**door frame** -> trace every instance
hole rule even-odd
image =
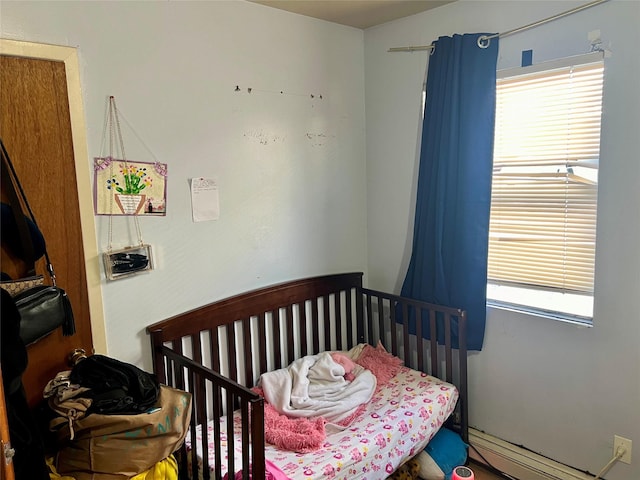
[[[85,119],[80,79],[77,48],[5,39],[0,38],[0,54],[3,55],[64,62],[65,66],[69,107],[79,204],[81,229],[82,233],[87,286],[93,347],[95,352],[107,354],[106,332],[102,296],[100,265],[91,187],[91,173],[89,169]]]

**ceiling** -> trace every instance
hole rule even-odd
[[[253,2],[287,11],[357,28],[364,29],[441,6],[456,0],[443,0],[439,1],[431,0],[248,0]]]

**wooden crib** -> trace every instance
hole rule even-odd
[[[189,450],[184,444],[178,454],[181,478],[223,478],[223,471],[232,472],[242,471],[246,478],[265,479],[264,399],[251,390],[263,373],[284,367],[299,358],[325,351],[348,350],[362,342],[375,346],[380,341],[390,353],[402,359],[405,365],[455,385],[459,394],[457,404],[446,425],[460,434],[466,443],[468,436],[466,314],[463,310],[413,300],[362,287],[362,273],[343,273],[296,280],[262,288],[209,304],[149,326],[147,330],[151,338],[155,374],[162,383],[192,392],[194,401],[189,436]],[[241,441],[241,455],[224,455],[225,449]],[[452,331],[456,332],[461,348],[452,349]],[[205,454],[196,462],[194,454],[197,446]],[[234,437],[234,422],[241,425],[240,434]],[[221,441],[221,425],[226,432],[226,441]],[[444,339],[444,346],[436,344],[437,335]],[[207,453],[215,453],[212,466]]]

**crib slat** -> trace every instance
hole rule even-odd
[[[175,370],[174,363],[167,359],[165,359],[165,360],[167,364],[167,371],[165,379],[165,383],[169,385],[177,385],[175,374]]]
[[[209,443],[208,438],[207,418],[206,409],[206,386],[205,379],[200,375],[198,375],[198,381],[193,383],[196,389],[194,398],[197,398],[196,405],[197,417],[197,423],[202,424],[201,435],[202,440],[201,445],[202,451],[207,451]],[[209,471],[209,463],[208,456],[204,456],[202,460],[204,465],[202,467],[203,473]]]
[[[242,449],[242,462],[243,478],[250,478],[248,474],[250,470],[250,453],[249,448],[244,448],[244,446],[248,446],[250,444],[249,425],[249,416],[248,405],[246,402],[242,402],[240,411],[241,413],[241,423],[242,427],[241,436],[243,448]],[[229,470],[232,472],[235,470]],[[231,455],[231,450],[229,454]]]
[[[212,360],[212,370],[220,373],[220,350],[219,333],[219,329],[217,328],[209,331],[210,337],[210,352]]]
[[[299,326],[300,331],[298,344],[299,343],[301,351],[299,355],[304,356],[308,355],[307,325],[306,310],[306,303],[302,302],[301,304],[298,304]]]
[[[331,350],[331,339],[330,334],[331,330],[330,315],[330,299],[329,295],[322,296],[323,305],[324,327],[324,350],[326,351]]]
[[[467,312],[460,309],[458,319],[459,356],[458,369],[459,375],[458,386],[461,402],[460,401],[461,433],[463,441],[468,444],[469,443],[468,432],[469,428],[468,419],[468,393],[467,352]]]
[[[282,359],[280,325],[279,310],[271,311],[271,317],[273,337],[274,368],[278,369],[282,368]]]
[[[423,340],[422,327],[422,308],[416,306],[416,325],[417,357],[417,369],[421,370],[424,369],[424,357],[422,345]]]
[[[294,326],[293,317],[293,305],[288,305],[285,310],[286,321],[287,339],[287,343],[286,345],[288,353],[288,364],[292,363],[295,359],[295,355],[294,346],[295,345],[294,338],[294,331],[293,324]]]
[[[177,353],[182,354],[183,352],[182,338],[180,338],[173,342],[172,343],[172,347]]]
[[[218,327],[214,330],[209,330],[210,343],[210,353],[212,361],[212,370],[220,373],[220,352],[219,331]],[[213,391],[214,415],[220,416],[222,413],[222,408],[221,393],[219,389]]]
[[[258,377],[263,373],[267,372],[267,362],[266,341],[266,337],[265,324],[266,320],[264,312],[260,312],[257,319],[258,325],[258,344],[259,366],[260,370],[258,373]]]
[[[265,445],[264,428],[260,429],[252,429],[251,444],[251,449],[253,461],[253,471],[256,479],[260,479],[265,478]],[[264,425],[264,400],[261,398],[250,402],[251,425]]]
[[[237,357],[235,339],[235,322],[226,325],[227,342],[226,349],[228,362],[229,362],[228,368],[229,369],[227,377],[237,382],[238,381],[237,362]]]
[[[311,307],[311,311],[312,321],[311,319],[312,327],[312,336],[313,352],[314,354],[319,353],[320,349],[319,336],[319,331],[318,308],[318,299],[314,299],[310,301]]]
[[[196,431],[197,419],[194,413],[195,409],[195,402],[192,402],[192,413],[190,423],[191,445],[197,445]],[[195,378],[195,372],[187,370],[187,377],[189,385],[192,389],[194,384]],[[198,467],[197,462],[191,462],[192,472],[192,478],[198,478]],[[181,365],[177,369],[182,370]],[[192,392],[191,388],[188,391]]]
[[[228,472],[236,472],[235,463],[234,447],[235,443],[234,418],[230,411],[226,418],[227,449],[228,453],[227,458],[227,462]],[[234,399],[231,391],[226,389],[226,401],[227,407],[234,404]],[[218,451],[221,453],[223,451]]]
[[[201,350],[202,344],[200,335],[191,335],[189,338],[191,346],[192,352],[192,357],[194,361],[200,364],[202,363],[202,352]],[[199,405],[204,399],[200,398],[201,393],[196,387],[194,398],[194,404]],[[199,422],[207,416],[200,416],[201,412],[199,408],[197,408],[193,411],[196,413],[196,421]]]
[[[197,423],[201,423],[206,421],[206,410],[202,409],[205,403],[205,392],[200,386],[201,377],[198,377],[199,382],[194,384],[194,402],[197,407],[195,410]],[[193,353],[193,359],[197,364],[202,364],[202,344],[200,335],[195,336],[191,335],[191,341]]]
[[[370,295],[366,295],[366,317],[367,333],[366,333],[368,341],[372,343],[374,342],[373,321],[372,301]]]
[[[216,453],[215,458],[215,465],[214,470],[216,479],[222,478],[222,466],[221,433],[220,420],[223,411],[222,406],[222,390],[220,386],[214,383],[213,386],[213,416],[214,438],[213,436],[214,444],[214,449]]]
[[[390,324],[389,328],[391,337],[391,351],[393,355],[398,356],[397,333],[397,322],[396,309],[399,304],[398,302],[390,301]]]
[[[438,378],[439,374],[438,356],[437,335],[437,327],[436,314],[435,310],[430,310],[430,316],[429,314],[430,324],[430,342],[431,364],[430,374]]]
[[[357,336],[357,343],[365,343],[365,329],[364,306],[364,299],[360,292],[356,292],[356,302],[355,300],[356,308]]]
[[[335,328],[336,346],[335,350],[343,350],[342,334],[343,330],[342,299],[340,292],[336,292],[333,297],[334,298],[335,312],[335,318],[334,322]]]
[[[406,365],[409,360],[410,355],[409,340],[409,311],[408,304],[404,303],[403,306],[403,320],[402,324],[403,340],[403,346],[404,348],[403,353],[403,357]]]
[[[175,369],[175,380],[177,388],[181,389],[182,390],[187,390],[185,383],[185,380],[184,375],[185,369],[179,366],[179,367]],[[188,374],[188,369],[187,372]]]
[[[384,305],[383,300],[381,296],[377,296],[376,299],[378,310],[378,337],[384,344],[384,340],[385,340],[383,336],[385,331],[384,326]]]
[[[345,293],[346,315],[347,338],[346,349],[350,349],[354,346],[353,337],[353,332],[352,297],[352,293],[351,289],[347,289]]]
[[[191,335],[189,338],[191,342],[192,353],[194,361],[198,363],[202,363],[202,344],[200,335]]]
[[[451,320],[451,316],[448,312],[444,314],[445,322],[444,320],[445,326],[444,330],[445,336],[445,366],[446,376],[445,380],[450,383],[452,383],[452,357]]]
[[[243,352],[252,352],[252,344],[251,331],[250,318],[242,320],[243,346]],[[244,385],[253,385],[254,380],[253,371],[253,360],[251,356],[244,358]]]
[[[165,359],[168,366],[168,376],[166,380],[166,385],[177,385],[175,374],[175,363],[169,359],[158,355],[162,358]],[[187,452],[186,446],[184,442],[180,450],[179,461],[180,467],[179,471],[188,471]],[[190,428],[194,430],[193,427],[195,424],[195,420],[193,414],[190,420]],[[195,432],[193,430],[191,437],[193,443],[195,436]]]

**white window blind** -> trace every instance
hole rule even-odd
[[[596,228],[597,189],[604,67],[601,54],[595,61],[589,54],[587,63],[558,66],[546,70],[499,78],[497,84],[496,120],[490,230],[488,276],[489,283],[588,295],[593,295]]]

